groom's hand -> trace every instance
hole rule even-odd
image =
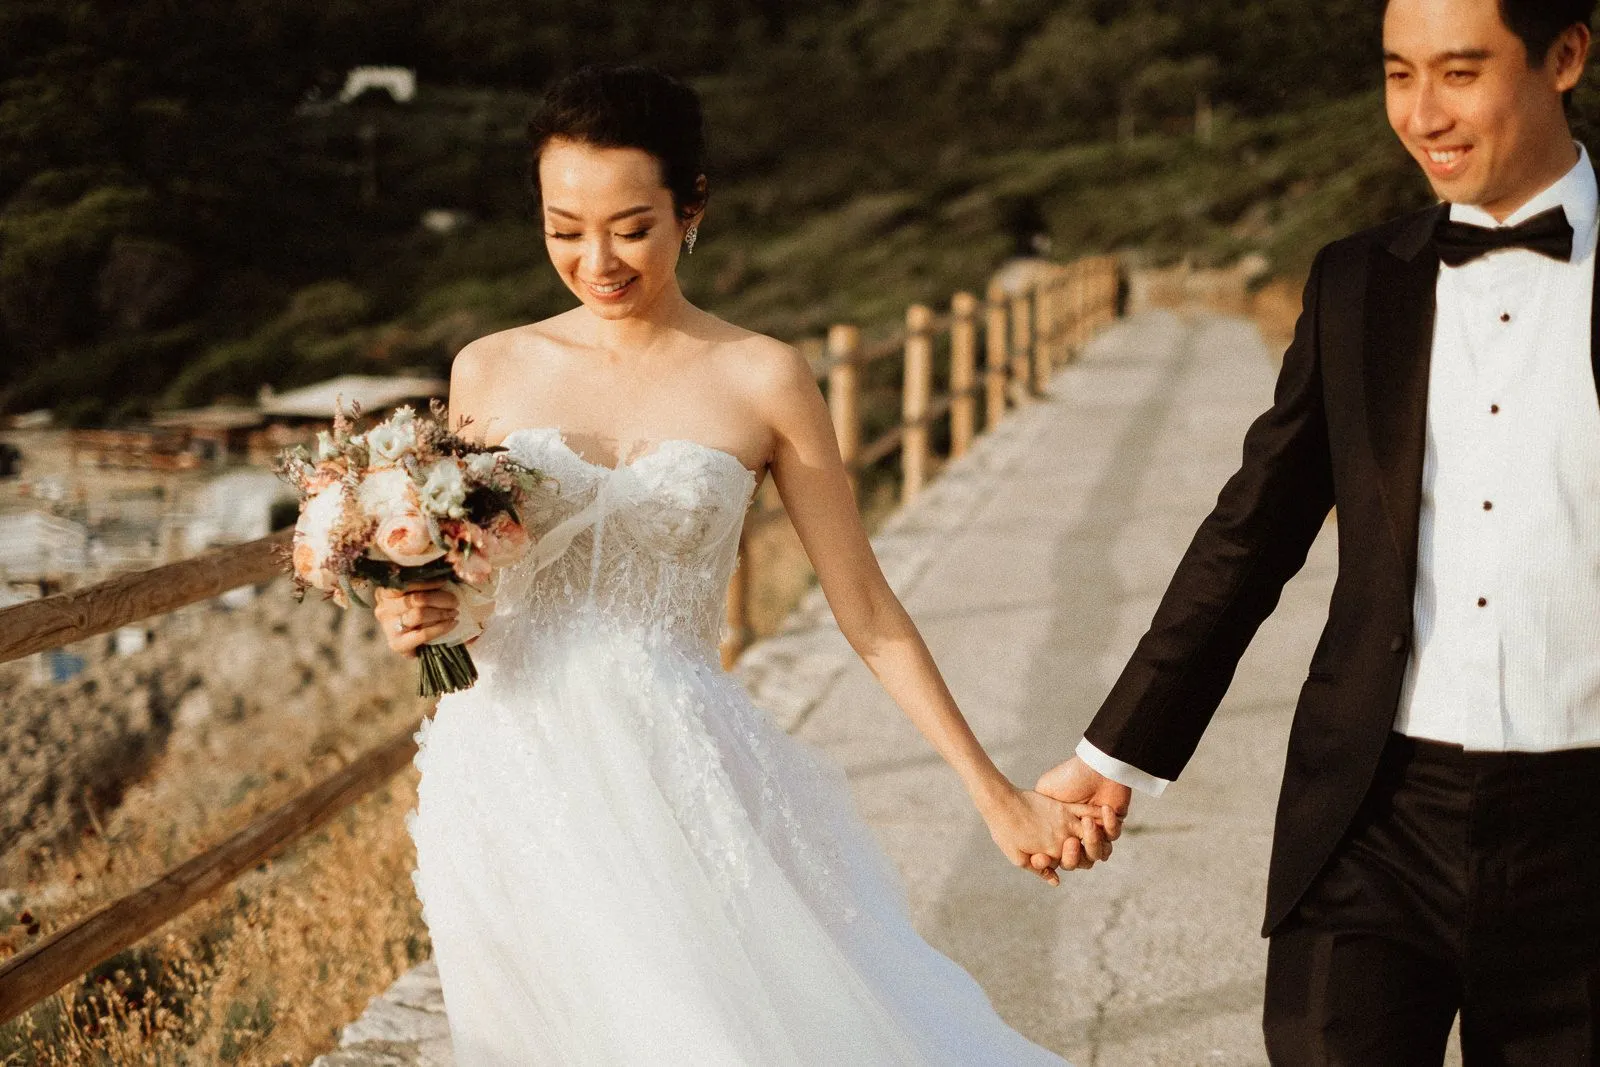
[[[1044,773],[1035,785],[1035,791],[1066,803],[1087,805],[1099,813],[1099,820],[1088,820],[1080,839],[1065,841],[1060,867],[1067,870],[1090,869],[1096,862],[1110,857],[1112,842],[1118,839],[1131,801],[1132,789],[1102,775],[1079,758],[1074,757]]]

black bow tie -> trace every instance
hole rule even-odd
[[[1535,216],[1516,226],[1492,228],[1478,226],[1445,219],[1437,227],[1434,240],[1441,259],[1448,266],[1459,266],[1494,251],[1513,248],[1524,248],[1564,262],[1570,262],[1574,233],[1563,208],[1558,206]]]

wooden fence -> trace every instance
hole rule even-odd
[[[1042,394],[1050,375],[1117,313],[1118,267],[1112,257],[1093,257],[1045,270],[1030,288],[1016,293],[993,287],[982,302],[970,293],[957,293],[944,313],[919,304],[907,309],[903,330],[867,345],[858,326],[838,325],[829,330],[818,376],[823,379],[841,452],[858,490],[863,474],[899,454],[899,499],[908,504],[926,487],[934,461],[935,427],[946,420],[949,459],[965,454],[979,430],[995,426],[1010,408],[1026,404]],[[416,723],[354,760],[327,780],[130,895],[111,903],[0,964],[0,1023],[11,1020],[105,960],[121,952],[379,787],[411,761]],[[91,637],[213,597],[237,587],[265,582],[280,573],[277,551],[290,536],[287,532],[0,611],[0,663]],[[864,381],[876,365],[899,359],[899,420],[867,440]],[[728,590],[729,637],[721,652],[730,665],[749,640],[749,591],[758,578],[745,558]],[[755,510],[745,529],[782,519],[781,509]],[[942,349],[944,390],[935,395],[936,365]]]

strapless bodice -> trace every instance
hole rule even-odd
[[[526,505],[522,517],[536,543],[526,559],[501,574],[493,629],[520,639],[533,637],[529,630],[599,625],[714,650],[721,631],[727,586],[737,562],[739,536],[757,477],[733,454],[694,441],[667,439],[614,468],[591,462],[572,449],[555,427],[515,430],[502,441],[513,457],[545,474],[550,480]]]

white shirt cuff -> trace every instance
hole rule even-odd
[[[1085,738],[1077,746],[1076,755],[1100,774],[1116,782],[1152,796],[1160,796],[1171,782],[1150,774],[1104,753]]]

